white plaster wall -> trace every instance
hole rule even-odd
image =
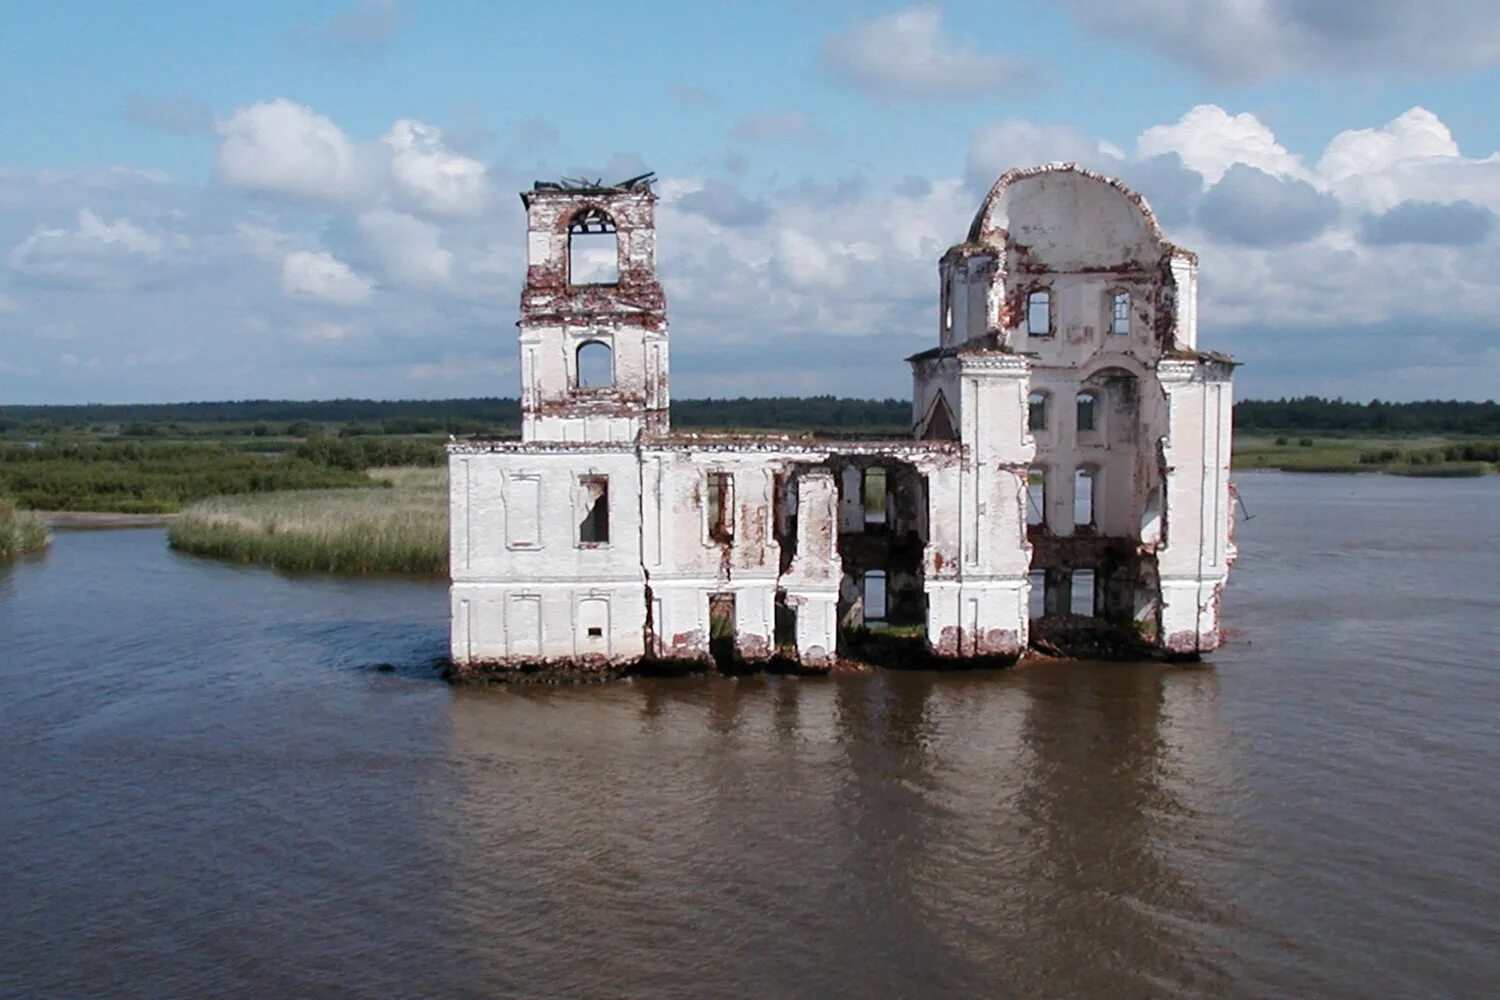
[[[450,548],[454,660],[461,663],[526,655],[545,660],[597,655],[618,660],[641,656],[645,613],[642,567],[640,563],[639,471],[635,453],[626,447],[555,451],[459,451],[449,455]],[[608,476],[610,522],[609,543],[586,545],[577,540],[581,506],[579,476]],[[583,621],[602,604],[606,612],[601,623]],[[538,611],[534,649],[530,632],[532,610]],[[527,635],[511,632],[515,621],[527,624]],[[534,598],[538,607],[515,603],[520,598]],[[603,627],[602,635],[588,636],[589,626]]]
[[[1161,378],[1166,397],[1171,428],[1165,446],[1166,467],[1164,537],[1157,555],[1162,594],[1161,642],[1176,652],[1210,651],[1220,643],[1219,596],[1235,555],[1230,533],[1233,511],[1229,488],[1232,423],[1232,394],[1227,372],[1204,362],[1175,361],[1162,363]]]

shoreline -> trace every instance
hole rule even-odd
[[[173,513],[134,513],[75,511],[35,511],[53,530],[98,530],[161,527],[167,526],[180,515]]]

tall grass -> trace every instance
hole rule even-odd
[[[50,533],[44,521],[37,515],[29,511],[17,511],[12,501],[0,498],[0,559],[6,559],[22,553],[42,549],[50,542]]]
[[[445,574],[448,550],[446,491],[440,470],[420,470],[425,476],[384,470],[386,483],[400,478],[410,481],[383,489],[324,489],[217,497],[189,504],[168,531],[169,545],[179,550],[238,562],[257,563],[288,570],[351,573],[394,572],[420,574]]]

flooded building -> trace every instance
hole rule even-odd
[[[818,668],[837,657],[842,637],[885,626],[923,639],[927,656],[1012,659],[1026,650],[1033,617],[1084,616],[1127,628],[1172,654],[1193,655],[1218,646],[1221,590],[1234,555],[1229,477],[1232,360],[1196,347],[1196,257],[1166,241],[1145,201],[1115,180],[1063,163],[1006,173],[986,195],[966,238],[941,259],[936,346],[910,358],[914,381],[911,437],[886,441],[782,436],[681,434],[670,428],[668,322],[655,262],[654,195],[648,175],[615,186],[542,182],[526,193],[528,266],[519,322],[522,439],[450,444],[452,661],[459,675],[542,667],[606,673],[640,662],[789,661]]]

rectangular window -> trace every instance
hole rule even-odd
[[[888,614],[887,601],[887,573],[882,570],[870,570],[865,573],[863,580],[862,593],[864,608],[864,615],[866,622],[884,622]]]
[[[1074,513],[1075,529],[1092,528],[1095,523],[1095,505],[1096,469],[1080,468],[1075,471]]]
[[[1076,397],[1077,417],[1077,431],[1082,432],[1090,432],[1096,430],[1096,397],[1091,393],[1081,393]]]
[[[863,472],[863,496],[864,520],[866,524],[882,524],[886,523],[887,473],[884,467],[870,467]]]
[[[1045,474],[1042,470],[1033,469],[1028,472],[1027,485],[1027,526],[1032,527],[1044,526],[1045,520],[1046,496],[1045,487]]]
[[[1045,430],[1047,426],[1047,396],[1043,393],[1032,393],[1028,400],[1028,428],[1033,431]]]
[[[725,543],[732,541],[734,500],[733,493],[733,474],[724,472],[710,472],[707,477],[706,518],[708,539],[716,542]]]
[[[1029,335],[1043,337],[1051,335],[1050,297],[1049,291],[1036,291],[1029,295],[1027,305],[1027,331]]]
[[[1111,332],[1116,335],[1128,335],[1130,331],[1131,296],[1129,292],[1115,292],[1112,299],[1112,315]]]
[[[579,522],[579,545],[601,545],[609,543],[609,519],[608,476],[582,476],[579,480],[580,517]]]

